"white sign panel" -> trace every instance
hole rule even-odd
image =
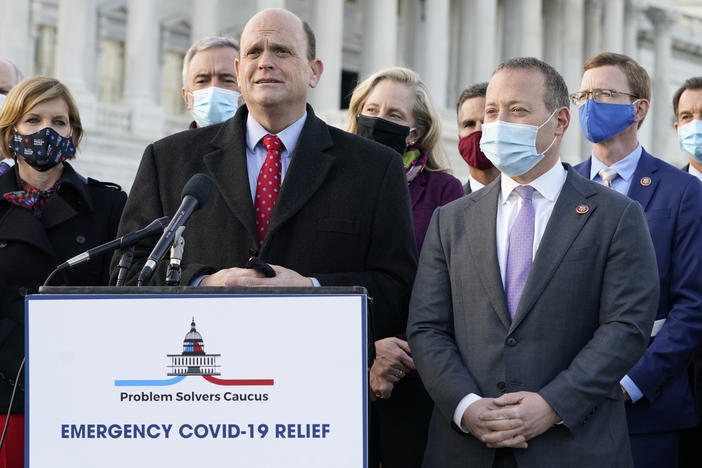
[[[221,467],[366,467],[367,437],[365,295],[245,296],[132,296],[32,296],[27,300],[26,439],[26,463],[29,468],[58,467]]]

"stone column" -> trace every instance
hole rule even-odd
[[[471,23],[466,23],[466,27],[471,24],[474,31],[474,39],[469,48],[472,61],[472,76],[471,83],[489,80],[498,60],[496,45],[497,2],[493,1],[475,0],[474,10],[474,15]]]
[[[449,0],[426,0],[426,29],[427,37],[431,37],[431,41],[426,41],[424,45],[424,71],[423,80],[428,87],[430,91],[434,105],[439,109],[447,109],[447,95],[449,66],[448,62],[450,42],[449,37]]]
[[[563,38],[562,61],[562,74],[570,93],[578,90],[582,76],[584,39],[584,2],[580,0],[565,0],[563,4],[562,17],[564,34]],[[586,158],[588,153],[583,153],[581,148],[582,132],[580,127],[577,107],[571,105],[571,119],[569,128],[566,133],[561,148],[561,157],[563,161],[570,163],[577,163]]]
[[[585,59],[589,58],[603,50],[602,49],[601,41],[602,35],[602,24],[603,0],[586,0],[585,13]]]
[[[564,29],[564,19],[563,14],[565,5],[563,0],[544,0],[544,21],[547,26],[544,30],[544,60],[553,66],[556,70],[563,71],[563,57],[565,42],[566,31]],[[565,9],[568,15],[573,14]]]
[[[219,23],[220,11],[219,13],[220,4],[219,0],[193,0],[192,7],[192,18],[190,38],[191,44],[205,37],[219,34]]]
[[[677,17],[673,12],[666,9],[651,6],[646,12],[654,24],[655,32],[655,61],[653,79],[653,95],[651,103],[651,110],[648,118],[652,120],[649,124],[653,128],[652,149],[652,154],[664,157],[668,147],[668,139],[674,133],[671,121],[672,116],[670,106],[671,95],[670,90],[670,73],[672,50],[672,41],[671,32],[672,26]]]
[[[521,0],[503,0],[503,45],[502,58],[507,59],[522,55],[522,45],[521,16]]]
[[[522,35],[521,46],[521,56],[532,56],[538,58],[543,58],[544,54],[543,47],[543,11],[542,0],[531,0],[527,2],[521,2],[521,31]]]
[[[160,96],[159,77],[159,68],[160,64],[159,49],[160,34],[159,21],[156,12],[156,0],[128,0],[127,27],[127,35],[125,51],[125,74],[124,99],[132,108],[132,131],[140,135],[149,136],[154,139],[163,133],[164,124],[163,114],[157,103],[157,96]]]
[[[317,56],[324,63],[324,71],[317,88],[311,90],[309,97],[310,102],[316,111],[321,112],[334,111],[339,109],[341,97],[341,76],[342,62],[344,11],[344,0],[317,0],[315,4],[315,31],[317,46]]]
[[[55,70],[56,76],[68,86],[73,94],[84,95],[88,93],[88,68],[94,66],[96,55],[96,44],[95,23],[97,16],[95,0],[59,0],[58,12],[57,39]]]
[[[0,58],[13,62],[22,72],[26,76],[30,76],[34,73],[33,66],[33,45],[31,40],[30,23],[30,0],[15,0],[3,2],[2,13],[0,16],[0,31],[4,32],[0,45]]]
[[[642,9],[637,0],[629,0],[624,20],[624,54],[636,60],[638,55],[638,37],[639,23],[642,13]]]
[[[385,0],[381,1],[371,0],[362,0],[362,39],[360,80],[377,71],[397,64],[398,9],[397,0]],[[329,29],[338,28],[337,24],[330,24]],[[329,19],[322,19],[317,24],[329,22]],[[325,0],[317,0],[321,3],[325,3]],[[341,8],[343,10],[343,3]]]
[[[257,10],[255,11],[260,11],[269,8],[286,8],[286,0],[256,0],[256,6]]]
[[[604,17],[604,24],[603,37],[604,49],[611,52],[622,53],[624,50],[624,35],[622,29],[624,22],[624,0],[608,0]]]

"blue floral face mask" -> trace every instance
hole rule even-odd
[[[10,148],[17,156],[22,158],[25,162],[35,169],[42,172],[50,169],[62,162],[73,157],[75,153],[75,148],[71,136],[63,137],[50,127],[48,127],[30,135],[22,135],[16,129],[14,136],[10,142]]]
[[[240,94],[238,92],[213,86],[203,89],[190,92],[192,97],[192,115],[198,124],[203,127],[223,122],[233,116],[237,111]]]
[[[630,104],[617,104],[598,102],[592,99],[588,99],[579,109],[579,116],[580,124],[586,138],[593,143],[598,143],[614,136],[627,128],[633,124],[635,120],[635,104],[638,100]]]
[[[678,137],[681,148],[686,152],[697,162],[702,163],[702,121],[698,120],[694,120],[683,125],[678,125]]]
[[[548,123],[558,109],[556,109],[545,122],[538,126],[500,121],[482,124],[482,136],[480,142],[480,149],[485,155],[501,172],[510,177],[519,176],[529,171],[543,158],[545,153],[552,147],[556,140],[555,136],[550,145],[543,152],[539,153],[536,148],[536,140],[539,129]]]

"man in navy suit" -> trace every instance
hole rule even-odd
[[[637,132],[648,111],[651,92],[651,79],[640,65],[627,56],[605,52],[590,58],[585,64],[580,90],[570,96],[579,109],[581,126],[585,135],[594,144],[591,158],[575,167],[582,175],[627,195],[641,204],[645,212],[656,254],[660,286],[660,299],[649,346],[643,356],[620,382],[627,403],[627,413],[632,450],[636,467],[678,467],[678,436],[682,429],[694,426],[697,418],[687,376],[687,366],[692,352],[702,341],[702,211],[701,204],[702,186],[698,180],[646,152],[638,141]],[[639,272],[632,271],[624,274],[635,275]]]

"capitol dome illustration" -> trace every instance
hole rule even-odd
[[[220,354],[207,354],[205,351],[204,342],[201,334],[197,331],[195,321],[193,316],[190,330],[185,336],[183,343],[183,350],[181,354],[168,354],[167,356],[170,360],[168,376],[195,375],[220,375],[216,361]]]

